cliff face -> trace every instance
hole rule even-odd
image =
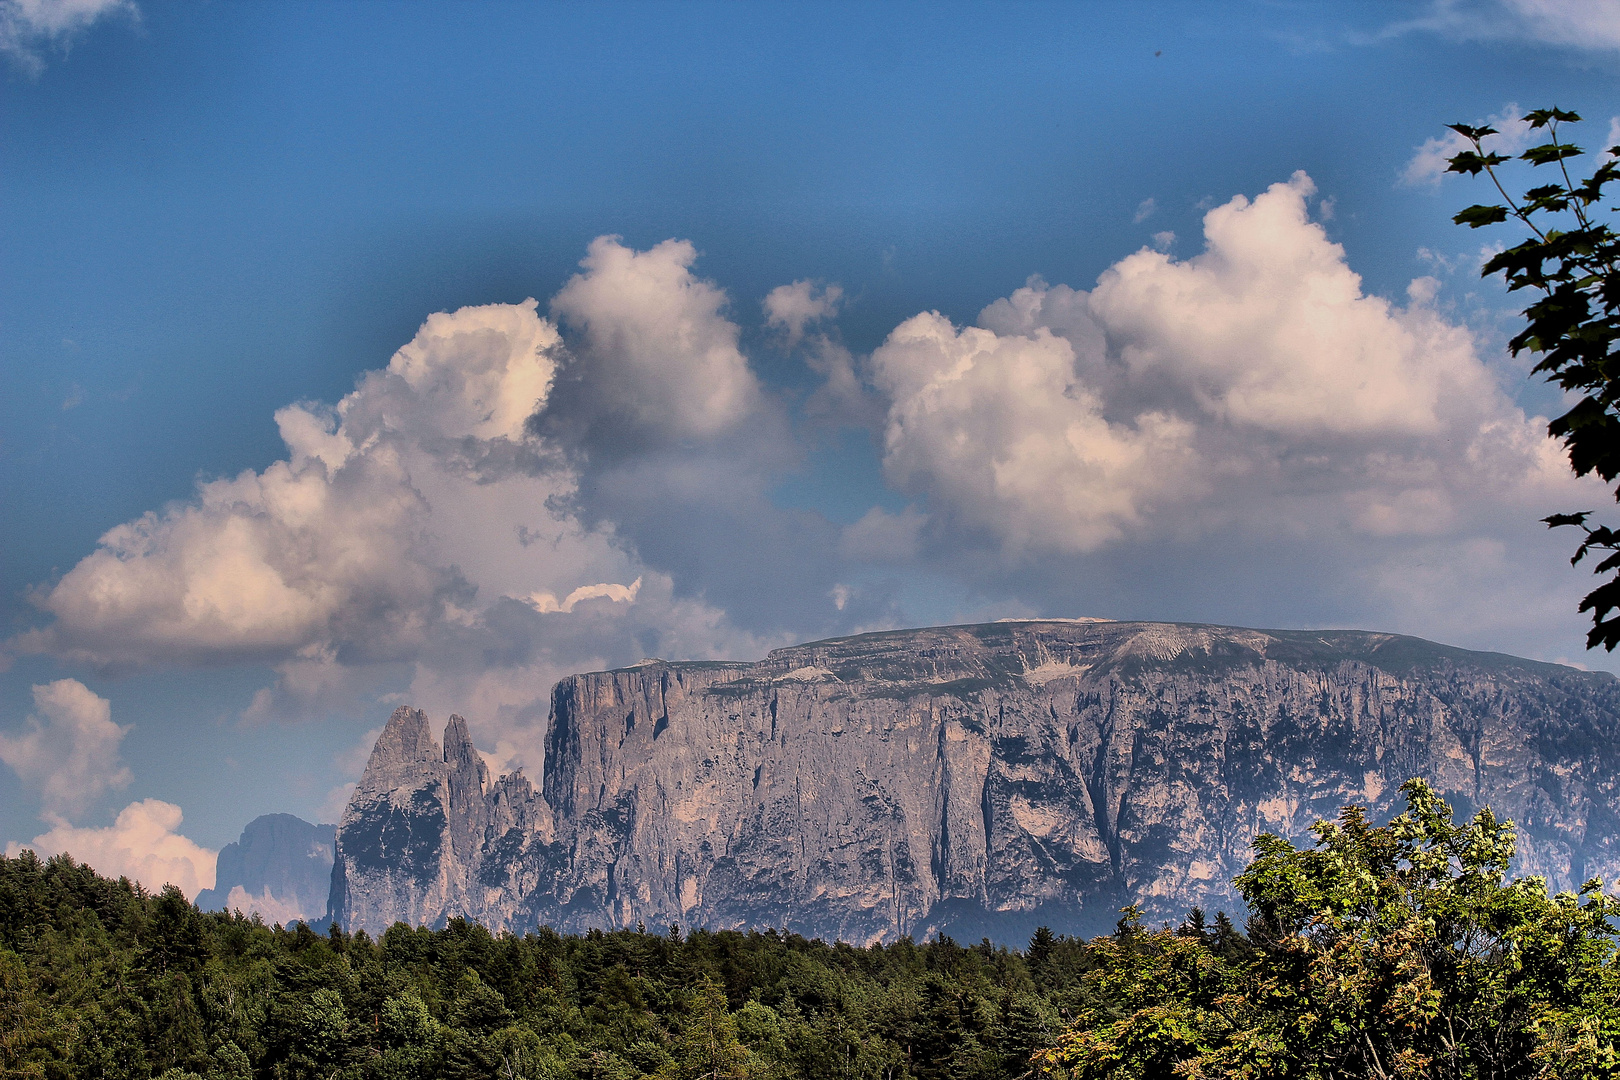
[[[512,918],[496,916],[511,904],[478,883],[481,869],[498,865],[504,840],[550,835],[550,813],[521,774],[508,775],[491,785],[487,767],[471,742],[463,717],[451,715],[442,751],[433,737],[426,713],[401,705],[383,730],[337,830],[335,863],[330,878],[329,912],[341,926],[379,931],[397,922],[440,925],[451,915],[476,913],[493,927],[508,927]]]
[[[246,913],[257,912],[270,922],[315,921],[326,912],[334,859],[334,825],[313,824],[286,813],[259,816],[245,827],[238,841],[226,844],[217,855],[215,888],[198,892],[195,903],[203,910],[240,910]]]
[[[457,717],[440,752],[420,712],[396,711],[339,830],[333,909],[347,926],[381,930],[396,918],[432,924],[459,913],[499,928],[622,926],[775,926],[858,942],[937,932],[1020,940],[1038,923],[1085,934],[1111,927],[1123,903],[1139,901],[1153,918],[1178,919],[1190,904],[1240,909],[1229,885],[1260,830],[1299,838],[1313,821],[1357,802],[1384,816],[1399,807],[1398,785],[1411,775],[1431,778],[1463,815],[1486,803],[1522,825],[1521,866],[1561,887],[1620,872],[1620,683],[1610,676],[1372,633],[1255,631],[1170,624],[1025,622],[873,634],[778,650],[758,664],[656,662],[564,679],[555,689],[542,796],[519,775],[490,782]]]

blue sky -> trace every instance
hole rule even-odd
[[[0,1],[0,607],[6,618],[0,707],[0,830],[13,842],[47,834],[116,869],[179,875],[264,811],[331,817],[394,701],[463,712],[496,764],[537,770],[549,684],[559,673],[642,657],[752,656],[789,641],[882,627],[1030,615],[1176,619],[1272,626],[1356,626],[1595,666],[1573,606],[1587,582],[1535,517],[1603,499],[1550,465],[1532,422],[1559,404],[1503,351],[1516,303],[1476,273],[1483,238],[1449,224],[1478,188],[1410,173],[1415,154],[1448,124],[1556,102],[1589,118],[1577,139],[1597,147],[1620,109],[1620,7],[1610,2],[1049,4],[265,4]],[[488,392],[534,403],[534,423],[458,420],[474,365]],[[426,383],[379,374],[413,337]],[[102,534],[150,514],[137,543],[107,547]],[[276,464],[313,510],[276,504]]]

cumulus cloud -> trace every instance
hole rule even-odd
[[[878,429],[884,414],[884,404],[871,393],[862,377],[858,360],[845,345],[825,334],[815,336],[806,351],[805,362],[823,381],[805,402],[805,413],[816,422]]]
[[[1443,136],[1430,137],[1417,149],[1401,174],[1402,181],[1409,185],[1437,186],[1448,170],[1450,158],[1461,152],[1472,148],[1472,144],[1457,132],[1448,130]],[[1515,103],[1509,103],[1498,113],[1475,125],[1495,128],[1498,133],[1484,140],[1485,149],[1509,155],[1517,154],[1527,147],[1536,133],[1523,119],[1523,110]]]
[[[698,253],[689,241],[667,240],[642,253],[625,246],[614,236],[595,239],[581,263],[584,272],[573,277],[552,301],[552,311],[579,336],[552,409],[546,413],[550,430],[565,444],[604,454],[711,439],[733,429],[760,407],[761,388],[738,344],[739,328],[723,314],[728,302],[724,291],[690,271]]]
[[[336,406],[296,403],[275,414],[288,456],[262,470],[202,483],[194,499],[116,527],[76,566],[35,600],[53,621],[14,640],[14,646],[108,668],[182,664],[269,663],[279,675],[247,708],[249,719],[313,716],[341,704],[362,705],[405,683],[423,687],[484,685],[470,696],[501,714],[482,717],[492,739],[517,732],[533,744],[554,677],[589,664],[623,663],[679,637],[693,651],[752,645],[699,597],[677,595],[668,577],[647,567],[607,521],[588,526],[570,508],[579,480],[557,441],[527,429],[570,357],[555,326],[532,301],[434,314],[382,370],[367,372]],[[664,429],[690,433],[716,425],[758,391],[735,348],[736,327],[714,324],[723,295],[684,273],[691,246],[666,245],[642,257],[603,240],[559,304],[584,320],[596,370],[630,377],[627,367],[642,363],[675,399]],[[640,350],[665,347],[663,334],[686,369],[662,368]],[[630,299],[604,299],[602,274],[617,274]],[[638,389],[618,405],[650,408],[654,399]],[[731,379],[729,391],[679,389]],[[471,716],[472,699],[452,704]]]
[[[788,285],[778,286],[767,295],[762,304],[766,317],[767,326],[783,331],[788,347],[796,346],[802,339],[807,327],[836,315],[843,296],[843,290],[839,285],[831,284],[819,288],[811,280],[799,280]]]
[[[1040,326],[1029,335],[1002,336],[980,327],[958,330],[936,312],[914,316],[891,333],[872,358],[877,385],[891,400],[884,437],[884,466],[887,479],[903,491],[924,495],[966,530],[987,532],[1015,555],[1031,546],[1089,551],[1123,535],[1124,527],[1139,522],[1145,504],[1180,484],[1190,465],[1190,426],[1163,412],[1147,411],[1125,424],[1109,423],[1100,397],[1076,378],[1074,350],[1069,342]]]
[[[836,579],[836,529],[817,513],[782,509],[770,497],[782,476],[802,468],[804,451],[784,398],[764,389],[740,349],[741,327],[730,319],[727,294],[692,271],[697,251],[687,242],[668,241],[640,253],[607,236],[593,243],[582,268],[551,304],[566,334],[568,354],[553,392],[530,425],[577,469],[577,487],[567,503],[583,522],[606,529],[669,579],[675,596],[716,606],[756,642],[783,642],[808,631],[832,628],[826,621],[841,614],[826,595]],[[766,307],[777,315],[776,330],[806,334],[815,321],[833,315],[840,291],[803,282],[776,291]],[[822,332],[811,341],[810,362],[845,376],[837,385],[859,398],[862,391],[848,352]],[[826,391],[810,404],[812,412],[834,413],[846,406]],[[636,605],[646,603],[648,580]],[[628,575],[594,580],[625,582]]]
[[[171,883],[180,888],[188,898],[214,885],[217,853],[204,848],[175,831],[184,819],[180,807],[152,798],[131,804],[119,813],[113,826],[102,828],[75,827],[62,822],[27,844],[8,844],[7,856],[14,858],[26,847],[42,857],[65,853],[108,877],[126,876],[154,892]]]
[[[23,733],[14,736],[0,735],[0,757],[27,785],[39,791],[44,817],[53,822],[61,822],[86,810],[108,791],[128,786],[132,775],[120,758],[120,744],[130,728],[119,726],[111,720],[110,703],[73,678],[32,687],[36,713],[28,716]]]
[[[119,526],[39,600],[54,625],[19,641],[20,646],[102,665],[232,661],[343,654],[345,659],[408,657],[435,624],[464,618],[479,585],[460,568],[474,566],[499,586],[530,577],[528,592],[568,559],[539,557],[550,548],[569,547],[569,526],[542,509],[563,486],[538,471],[521,429],[551,380],[559,336],[530,303],[497,305],[432,316],[383,371],[369,373],[334,410],[295,404],[275,414],[290,456],[264,470],[201,484],[197,499]],[[515,530],[521,526],[551,542],[521,560]]]
[[[1540,418],[1527,418],[1502,394],[1465,329],[1447,323],[1433,308],[1433,279],[1415,281],[1405,307],[1365,293],[1342,251],[1308,215],[1311,179],[1301,172],[1252,200],[1239,196],[1205,215],[1205,251],[1185,262],[1146,248],[1108,268],[1090,294],[1036,280],[984,310],[978,327],[958,328],[931,312],[899,326],[872,356],[873,379],[887,400],[883,465],[890,484],[927,502],[928,520],[919,533],[937,548],[970,543],[1014,563],[1043,555],[1075,556],[1119,545],[1230,534],[1324,539],[1426,537],[1488,527],[1493,513],[1527,514],[1595,493],[1575,480]],[[857,547],[891,530],[875,519],[847,531]]]
[[[37,75],[44,65],[42,52],[53,48],[66,49],[74,39],[95,23],[109,16],[122,15],[132,19],[138,18],[138,9],[131,0],[0,0],[0,50],[25,71]]]

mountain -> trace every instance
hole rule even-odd
[[[271,814],[258,817],[245,827],[238,841],[227,844],[218,852],[215,888],[199,891],[195,901],[202,910],[240,910],[246,913],[256,911],[268,922],[288,924],[298,919],[313,922],[326,914],[334,861],[336,825],[312,824],[289,814]]]
[[[1620,681],[1613,676],[1372,632],[1264,631],[1184,624],[1030,621],[869,634],[776,650],[759,663],[646,661],[627,669],[569,676],[555,686],[541,792],[519,773],[492,780],[460,717],[451,717],[441,750],[423,713],[402,706],[388,722],[339,827],[330,909],[345,926],[380,931],[396,920],[437,925],[458,914],[500,929],[648,926],[773,927],[858,942],[936,933],[1022,941],[1037,924],[1086,935],[1112,927],[1123,903],[1140,902],[1151,919],[1179,919],[1190,905],[1241,910],[1228,882],[1247,862],[1256,832],[1305,837],[1310,823],[1354,802],[1385,818],[1400,808],[1399,784],[1413,775],[1429,778],[1463,815],[1486,803],[1521,825],[1520,865],[1560,888],[1620,872]]]

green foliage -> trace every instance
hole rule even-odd
[[[692,996],[687,1013],[667,1064],[658,1070],[659,1080],[746,1080],[751,1075],[749,1050],[738,1039],[737,1027],[728,1010],[724,993],[712,978],[704,978]]]
[[[1485,151],[1481,141],[1497,133],[1494,128],[1450,125],[1474,147],[1451,158],[1449,171],[1475,176],[1487,174],[1503,202],[1469,206],[1455,215],[1454,222],[1474,228],[1497,225],[1513,217],[1531,236],[1491,257],[1482,267],[1482,275],[1503,274],[1511,292],[1530,287],[1543,295],[1524,310],[1527,326],[1509,342],[1514,356],[1526,350],[1540,357],[1533,370],[1578,398],[1568,410],[1549,424],[1549,433],[1565,442],[1576,475],[1596,474],[1611,485],[1620,475],[1620,357],[1615,353],[1620,334],[1620,236],[1595,216],[1604,199],[1604,188],[1620,175],[1615,159],[1603,160],[1589,176],[1576,181],[1566,163],[1583,149],[1560,138],[1560,126],[1581,121],[1576,113],[1554,108],[1531,111],[1524,118],[1534,131],[1546,131],[1547,141],[1525,150],[1518,158],[1534,167],[1554,166],[1555,182],[1527,189],[1518,200],[1509,195],[1499,172],[1512,159]],[[1557,514],[1544,519],[1550,527],[1577,527],[1586,533],[1571,562],[1578,563],[1597,550],[1611,553],[1596,563],[1593,573],[1610,576],[1582,600],[1580,611],[1593,613],[1587,647],[1613,650],[1620,641],[1620,530],[1587,524],[1591,511]]]
[[[0,1077],[201,1080],[403,1080],[694,1077],[1011,1080],[1027,1072],[1032,1052],[1051,1044],[1069,1018],[1091,955],[1086,942],[1044,931],[1038,971],[1014,951],[984,943],[966,948],[949,939],[860,949],[782,933],[600,931],[566,937],[544,928],[519,938],[455,919],[439,931],[396,925],[378,938],[199,912],[173,889],[152,895],[59,857],[44,863],[28,853],[0,861]]]
[[[1246,948],[1219,955],[1219,936],[1192,925],[1148,933],[1130,916],[1112,940],[1092,943],[1101,963],[1087,976],[1100,990],[1100,1004],[1039,1059],[1047,1075],[1079,1078],[1396,1077],[1620,1077],[1620,976],[1614,925],[1620,906],[1591,881],[1579,894],[1550,897],[1541,878],[1506,879],[1516,840],[1512,827],[1484,809],[1464,825],[1421,780],[1406,783],[1407,810],[1386,826],[1372,827],[1359,807],[1346,808],[1337,823],[1318,822],[1315,847],[1302,850],[1269,833],[1255,839],[1257,857],[1235,881],[1253,911]]]
[[[986,942],[966,947],[948,938],[861,948],[778,933],[601,931],[566,937],[545,928],[518,938],[455,919],[438,931],[394,925],[380,939],[196,911],[170,890],[154,896],[63,859],[0,859],[0,1077],[151,1080],[489,1080],[820,1080],[1014,1080],[1034,1074],[1065,1078],[1518,1077],[1620,1080],[1620,961],[1616,954],[1616,905],[1593,881],[1580,894],[1549,897],[1540,879],[1508,880],[1515,832],[1485,809],[1464,824],[1420,781],[1406,784],[1407,812],[1379,828],[1354,807],[1316,829],[1316,845],[1300,849],[1273,835],[1256,838],[1256,858],[1236,882],[1251,910],[1247,932],[1195,909],[1179,927],[1150,928],[1128,908],[1115,933],[1088,942],[1040,928],[1024,954]]]

